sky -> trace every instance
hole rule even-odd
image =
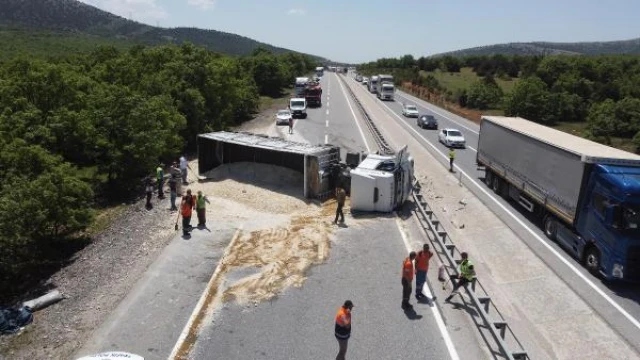
[[[625,40],[640,37],[640,0],[535,0],[356,0],[105,0],[80,0],[86,3],[121,16],[151,25],[165,27],[194,27],[217,30],[241,35],[276,46],[320,56],[338,62],[359,63],[371,61],[384,57],[397,57],[408,54],[418,57],[467,48],[500,43],[538,41],[567,42]]]

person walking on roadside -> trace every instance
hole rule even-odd
[[[413,262],[416,257],[416,254],[413,250],[405,260],[404,259],[402,270],[402,308],[406,310],[413,308],[409,301],[410,301],[411,291],[412,293],[411,285],[413,280],[414,272]]]
[[[351,333],[351,313],[353,306],[352,301],[346,300],[343,305],[339,309],[336,315],[335,322],[335,336],[338,342],[339,346],[339,351],[336,357],[336,360],[344,360],[346,355],[348,345],[348,341],[350,337]]]
[[[151,200],[154,189],[154,185],[151,176],[147,176],[145,179],[145,183],[146,201],[146,209],[150,211],[153,207]]]
[[[183,221],[182,220],[183,235],[187,237],[190,233],[191,229],[190,220],[191,222],[192,211],[195,206],[195,202],[194,198],[191,194],[191,190],[189,188],[186,195],[182,197],[181,208],[181,214]]]
[[[177,196],[182,196],[182,181],[177,180],[182,178],[182,173],[178,165],[178,161],[174,161],[170,169],[170,173],[173,178],[176,179],[176,190]]]
[[[453,172],[454,170],[454,162],[456,154],[455,153],[455,149],[451,148],[449,150],[449,158],[450,172]]]
[[[458,289],[473,281],[476,276],[473,263],[468,259],[468,255],[466,252],[462,252],[461,255],[462,261],[459,266],[459,275],[452,275],[451,277],[452,281],[456,279],[458,280],[454,285],[453,289],[449,296],[445,299],[446,303],[450,301],[454,295],[458,293]]]
[[[188,185],[187,177],[188,173],[188,169],[189,167],[188,162],[185,156],[183,156],[185,155],[181,156],[179,160],[180,164],[180,169],[182,177],[182,182],[184,185]]]
[[[178,180],[175,175],[175,174],[171,173],[171,175],[169,181],[168,180],[170,191],[170,204],[171,206],[169,210],[174,211],[178,210],[177,206],[176,206],[177,192],[177,186]]]
[[[423,293],[423,287],[426,280],[429,262],[433,254],[430,250],[428,244],[424,244],[422,250],[417,253],[415,261],[416,273],[416,292],[415,296],[418,301],[426,297]]]
[[[344,219],[343,208],[345,203],[346,197],[346,193],[344,189],[342,187],[338,186],[336,189],[336,194],[337,206],[335,218],[334,220],[334,224],[337,224],[339,217],[342,224],[343,222],[344,224]]]
[[[293,134],[293,116],[290,116],[289,119],[288,124],[289,134]]]
[[[164,185],[164,164],[160,163],[156,169],[156,178],[158,189],[158,198],[160,199],[164,199],[164,193],[163,189]]]
[[[196,209],[198,220],[198,227],[202,226],[203,227],[207,226],[206,225],[206,203],[210,203],[206,196],[204,195],[203,195],[202,191],[198,191],[197,194],[196,201]]]

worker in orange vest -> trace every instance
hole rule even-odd
[[[417,252],[415,261],[416,273],[416,292],[415,296],[418,301],[426,297],[423,293],[423,287],[426,280],[427,273],[430,260],[433,254],[429,249],[429,245],[424,243],[422,251]]]
[[[336,360],[344,360],[346,355],[348,343],[348,339],[350,338],[351,330],[351,311],[353,307],[352,301],[346,300],[343,305],[339,309],[336,315],[335,322],[335,336],[338,341],[339,347],[339,351],[336,357]]]
[[[409,302],[412,290],[411,286],[413,279],[414,273],[414,269],[413,262],[416,257],[416,254],[413,250],[403,262],[402,277],[402,289],[403,287],[402,296],[403,296],[402,303],[402,308],[406,310],[414,308]]]
[[[192,210],[196,207],[195,206],[196,201],[189,188],[186,195],[182,197],[181,208],[181,214],[183,221],[182,220],[183,235],[186,236],[190,235],[191,227],[190,223],[192,214]]]

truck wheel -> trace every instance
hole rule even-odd
[[[554,216],[547,215],[544,220],[544,231],[546,236],[553,241],[556,241],[557,231],[557,225],[556,220],[552,217]]]
[[[484,179],[486,184],[490,187],[492,186],[493,178],[493,173],[489,170],[485,170],[485,179]]]
[[[600,253],[598,249],[597,249],[595,245],[590,245],[587,249],[584,256],[584,264],[587,269],[593,274],[598,274],[600,269]]]
[[[502,191],[502,183],[501,178],[497,176],[493,176],[493,179],[492,188],[495,194],[501,195]]]

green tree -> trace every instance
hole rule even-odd
[[[521,80],[516,84],[512,92],[505,98],[505,114],[508,116],[518,116],[526,118],[530,120],[545,123],[549,123],[553,118],[547,113],[548,107],[548,103],[551,97],[545,83],[539,78],[535,76],[532,76]]]
[[[592,105],[589,111],[588,118],[588,124],[587,128],[590,135],[596,140],[600,142],[604,142],[606,144],[611,144],[611,137],[615,135],[616,127],[616,105],[614,101],[610,99],[604,100],[604,102]]]
[[[483,80],[477,81],[473,84],[471,86],[468,92],[467,106],[483,110],[496,107],[500,102],[503,96],[503,93],[501,89],[495,82],[491,76],[489,80]]]

